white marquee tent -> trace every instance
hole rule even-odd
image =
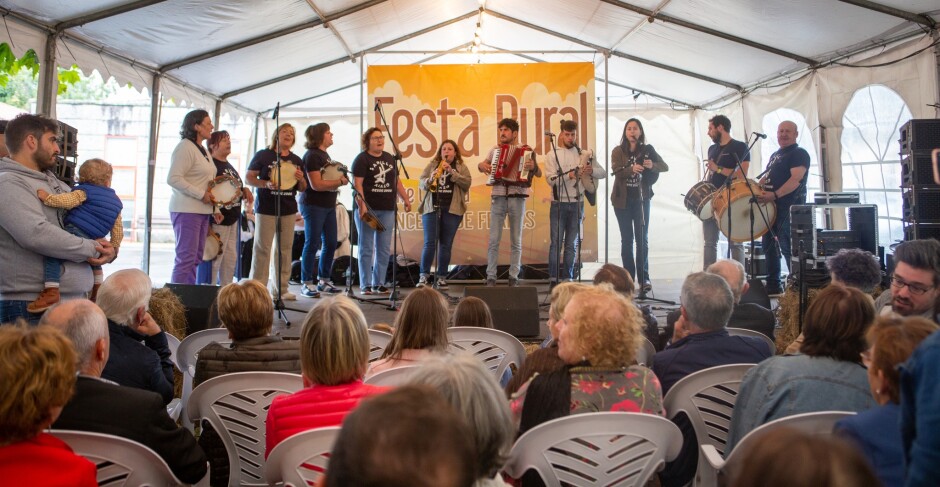
[[[0,0],[0,42],[7,42],[17,55],[34,48],[42,61],[38,111],[55,116],[54,66],[77,66],[151,91],[155,108],[166,98],[221,112],[252,117],[265,124],[274,105],[281,103],[281,118],[304,122],[328,116],[362,126],[370,107],[365,102],[365,70],[369,65],[552,62],[591,61],[596,67],[598,153],[607,152],[619,140],[624,121],[634,115],[644,119],[649,136],[673,169],[657,190],[651,237],[653,278],[678,277],[701,266],[701,236],[695,219],[683,208],[681,194],[701,177],[701,157],[709,142],[703,132],[708,118],[718,111],[729,116],[738,139],[753,131],[774,133],[777,122],[788,117],[801,123],[801,144],[813,153],[815,188],[838,190],[859,186],[845,162],[897,160],[897,128],[909,118],[936,118],[940,113],[940,36],[937,29],[940,10],[937,0],[182,0]],[[619,236],[614,222],[605,234],[608,212],[599,211],[602,253],[619,262]],[[776,147],[771,138],[757,145],[751,159],[764,161]],[[890,180],[869,197],[893,198]],[[885,216],[882,240],[890,239],[892,219]],[[867,146],[871,153],[857,153],[855,146]],[[752,164],[751,173],[759,173],[761,164]],[[155,141],[150,148],[150,162],[156,152]]]

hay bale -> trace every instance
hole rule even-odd
[[[781,329],[776,332],[776,342],[777,354],[783,354],[785,350],[800,334],[799,325],[799,293],[797,288],[790,288],[778,299],[777,318]],[[808,290],[807,295],[806,307],[807,309],[815,297],[823,288],[813,288]],[[876,288],[872,294],[873,299],[878,297],[882,293],[882,288]]]
[[[152,291],[149,307],[149,311],[158,325],[166,332],[181,340],[185,338],[187,326],[185,314],[185,309],[177,295],[167,288],[159,288]],[[181,397],[182,389],[182,376],[179,370],[174,371],[174,397]]]

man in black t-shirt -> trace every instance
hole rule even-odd
[[[743,142],[734,139],[730,136],[731,124],[730,120],[725,115],[717,115],[709,120],[708,135],[714,143],[708,150],[708,160],[706,165],[710,175],[709,181],[720,191],[727,191],[725,185],[728,179],[745,179],[749,166],[750,156],[747,145]],[[704,270],[717,261],[717,246],[719,238],[718,214],[703,222],[704,244]],[[744,259],[742,244],[729,242],[733,259],[743,263]],[[727,211],[720,216],[727,217]],[[741,169],[736,168],[740,161]]]

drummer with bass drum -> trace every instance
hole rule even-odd
[[[707,133],[714,143],[708,150],[708,159],[706,163],[707,178],[717,191],[726,191],[725,183],[729,179],[745,179],[749,167],[750,155],[747,144],[741,141],[733,139],[730,134],[731,126],[730,119],[723,115],[717,115],[709,120]],[[719,236],[719,225],[715,219],[710,218],[703,221],[704,247],[704,270],[717,261],[717,247]],[[744,264],[743,244],[733,242],[729,239],[732,259]],[[740,170],[736,169],[739,161],[741,166]]]
[[[767,294],[781,294],[783,287],[780,282],[781,265],[780,261],[781,253],[789,261],[791,253],[790,226],[790,207],[795,204],[804,204],[806,197],[806,184],[811,160],[808,152],[797,145],[798,131],[796,124],[791,121],[784,121],[779,124],[777,131],[777,140],[780,148],[771,155],[767,168],[768,174],[760,181],[765,190],[756,196],[760,203],[772,202],[776,204],[776,219],[772,227],[773,231],[763,235],[762,246],[766,255],[768,272],[767,285]],[[776,234],[777,241],[773,240]]]

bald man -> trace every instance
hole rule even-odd
[[[790,207],[795,204],[804,204],[806,197],[806,182],[810,165],[810,156],[806,150],[798,146],[797,141],[799,133],[796,124],[791,121],[783,121],[778,125],[777,136],[779,148],[769,159],[768,173],[760,182],[766,189],[756,196],[760,203],[772,202],[776,203],[776,219],[772,227],[773,231],[765,234],[762,238],[762,246],[766,255],[768,271],[767,284],[767,292],[771,295],[780,295],[783,290],[780,280],[781,267],[780,260],[781,252],[789,263],[791,250],[790,233]],[[780,242],[774,241],[774,233]]]

